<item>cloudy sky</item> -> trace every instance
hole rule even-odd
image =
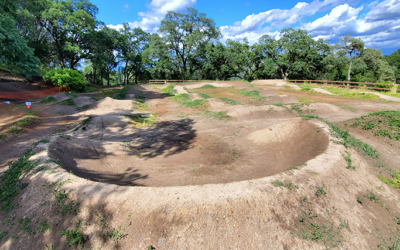
[[[400,48],[400,0],[366,1],[352,0],[348,1],[342,0],[287,1],[254,0],[144,0],[91,0],[100,8],[98,19],[110,26],[118,29],[122,23],[127,22],[133,27],[139,27],[148,32],[156,32],[167,11],[184,12],[187,7],[193,7],[204,13],[215,21],[223,35],[223,40],[230,39],[240,39],[247,37],[250,42],[257,42],[258,38],[265,34],[278,37],[280,30],[288,27],[306,29],[314,38],[323,38],[332,43],[336,42],[347,33],[353,36],[359,37],[366,43],[366,47],[381,49],[385,56]]]

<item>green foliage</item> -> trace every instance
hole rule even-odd
[[[126,95],[131,87],[132,86],[125,86],[119,91],[118,95],[115,96],[114,99],[118,99],[121,100],[125,98],[126,96]]]
[[[75,230],[70,230],[62,231],[61,234],[66,236],[66,242],[68,247],[74,247],[75,245],[79,248],[77,249],[82,249],[83,247],[83,245],[87,239],[87,236],[84,235],[80,232],[82,228],[82,224],[83,224],[78,218],[77,220],[77,225]]]
[[[174,89],[174,86],[171,82],[170,84],[166,86],[166,87],[161,90],[161,91],[170,96],[173,96],[177,94],[177,90]]]
[[[357,202],[362,205],[363,203],[363,199],[361,198],[357,198]]]
[[[342,153],[343,158],[344,158],[347,163],[347,167],[345,168],[352,170],[356,170],[355,166],[352,166],[351,154],[347,151],[344,152],[348,155],[346,155]]]
[[[2,238],[8,234],[8,231],[2,231],[4,232],[0,232],[0,240],[2,240]]]
[[[325,185],[324,184],[321,186],[316,186],[316,190],[317,189],[315,193],[316,196],[318,197],[322,195],[326,195],[326,191],[324,189]]]
[[[184,106],[194,108],[205,108],[207,105],[206,101],[201,99],[198,99],[191,101],[188,94],[185,93],[179,94],[171,98],[175,101],[179,103]]]
[[[390,55],[386,57],[386,61],[390,64],[389,65],[393,67],[395,74],[395,79],[396,77],[398,84],[400,81],[400,49],[398,49],[398,50],[394,52]]]
[[[374,148],[351,135],[350,134],[349,132],[341,129],[325,119],[318,117],[320,116],[310,115],[299,115],[305,119],[311,119],[313,118],[318,119],[327,123],[331,128],[331,134],[335,137],[339,139],[339,141],[335,141],[335,143],[341,144],[345,146],[346,148],[352,146],[362,151],[364,154],[369,156],[373,158],[378,158],[379,154]]]
[[[242,103],[238,101],[228,98],[220,97],[222,98],[218,98],[228,104],[233,105],[241,105]]]
[[[355,127],[361,126],[365,130],[371,130],[375,136],[383,137],[387,137],[390,139],[400,140],[400,111],[392,110],[386,111],[381,111],[370,113],[361,117],[356,119],[356,121],[350,126]]]
[[[24,118],[20,120],[16,123],[16,125],[21,126],[30,126],[37,123],[40,119],[32,117],[28,117]]]
[[[76,104],[74,103],[73,99],[69,98],[70,99],[66,99],[62,101],[58,102],[57,103],[57,104],[64,105],[69,105],[71,106]]]
[[[277,181],[275,181],[271,183],[273,184],[273,185],[277,187],[280,187],[282,190],[282,187],[285,187],[289,189],[290,191],[292,188],[292,183],[288,182],[290,183],[284,184],[283,182]]]
[[[393,187],[400,189],[400,172],[396,172],[398,173],[395,173],[393,177],[394,177],[393,179],[384,177],[385,176],[380,176],[379,178],[384,182],[390,186]]]
[[[47,97],[43,97],[40,101],[40,103],[51,103],[56,102],[56,99],[52,96],[45,96]]]
[[[69,192],[67,192],[64,190],[59,190],[57,187],[53,192],[53,196],[54,196],[56,200],[55,205],[58,208],[53,212],[57,215],[60,214],[64,215],[67,214],[71,214],[76,215],[79,211],[79,207],[80,203],[78,201],[77,203],[73,200],[67,200]]]
[[[206,117],[211,117],[219,120],[226,119],[231,119],[231,116],[224,114],[224,112],[220,111],[221,112],[205,111],[205,113],[204,113]]]
[[[211,96],[205,93],[198,92],[200,93],[198,93],[203,99],[207,99],[211,98]]]
[[[85,82],[84,78],[78,71],[71,69],[61,68],[57,68],[59,69],[54,69],[49,71],[43,76],[44,80],[45,80],[52,83],[56,86],[68,87],[69,90],[80,92],[85,90]]]
[[[20,190],[27,186],[20,182],[21,173],[29,171],[35,167],[39,162],[35,162],[29,161],[30,156],[34,155],[31,149],[26,151],[22,157],[20,157],[17,161],[8,163],[9,168],[6,170],[0,178],[0,210],[6,212],[7,212],[17,207],[18,205],[13,203],[13,198],[19,193],[19,189]]]
[[[243,89],[237,90],[233,89],[231,90],[230,91],[230,92],[235,93],[237,93],[243,96],[252,98],[253,99],[261,99],[264,98],[259,95],[259,91],[257,90],[251,90],[249,91],[245,89]]]
[[[150,114],[144,115],[139,114],[137,115],[124,115],[129,118],[130,118],[133,125],[137,127],[143,127],[155,124],[156,117],[154,114]],[[148,116],[150,117],[147,117]]]

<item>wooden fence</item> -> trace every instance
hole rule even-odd
[[[342,81],[321,80],[298,80],[294,79],[296,80],[289,80],[287,81],[292,82],[298,84],[309,83],[325,85],[331,85],[343,87],[347,87],[348,82],[349,83],[351,88],[362,88],[379,90],[383,90],[387,91],[391,90],[394,86],[396,87],[396,91],[400,91],[400,84],[392,83],[374,83],[362,82]],[[389,86],[388,88],[386,87],[368,87],[368,85],[382,85]],[[359,84],[362,84],[366,86],[359,86]]]
[[[163,84],[177,82],[197,82],[202,80],[167,80],[159,79],[155,79],[153,80],[148,80],[148,83],[151,84]]]

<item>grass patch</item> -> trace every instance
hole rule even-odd
[[[321,195],[326,195],[326,191],[324,189],[325,185],[324,184],[321,186],[316,186],[315,185],[316,189],[315,195],[318,197],[323,196]]]
[[[198,99],[191,101],[188,94],[185,93],[179,94],[171,98],[175,101],[179,103],[184,106],[192,108],[205,108],[207,105],[206,101],[201,99]]]
[[[83,247],[83,245],[87,239],[87,236],[85,236],[80,232],[82,228],[82,224],[83,224],[78,218],[77,223],[77,225],[75,230],[70,230],[62,231],[61,234],[66,236],[66,242],[68,247],[72,247],[77,246],[78,249],[82,249]]]
[[[219,97],[221,98],[217,98],[223,101],[228,104],[233,105],[239,105],[243,103],[240,102],[229,98]]]
[[[351,154],[347,151],[344,152],[348,155],[346,155],[342,153],[343,158],[344,158],[347,163],[347,167],[345,168],[352,170],[356,170],[355,166],[352,166]]]
[[[361,93],[361,91],[352,89],[344,88],[332,87],[324,86],[320,86],[320,87],[340,96],[340,97],[353,98],[368,100],[379,100],[379,96],[369,93]]]
[[[204,85],[196,89],[208,89],[219,88],[213,85],[207,84],[205,85]]]
[[[219,112],[205,111],[205,113],[204,113],[206,117],[210,118],[219,119],[217,120],[227,119],[231,119],[231,116],[224,114],[225,113],[221,111]]]
[[[132,124],[136,127],[143,127],[151,125],[156,123],[155,122],[156,118],[154,114],[139,114],[135,115],[124,115],[127,117],[131,119]],[[148,116],[150,117],[145,117]]]
[[[15,124],[18,126],[29,126],[34,124],[38,122],[40,119],[32,117],[28,117],[24,118],[20,120]]]
[[[14,125],[13,126],[12,125],[8,131],[8,133],[13,134],[11,135],[16,135],[24,133],[24,131],[20,126]]]
[[[300,97],[299,100],[300,103],[304,103],[307,104],[311,103],[315,103],[315,102],[308,98],[304,97]]]
[[[51,103],[56,102],[56,99],[52,96],[47,96],[43,98],[38,102],[43,103]]]
[[[145,111],[148,110],[148,106],[144,103],[139,101],[133,101],[134,107],[133,109],[138,109],[136,110],[143,112],[141,111]]]
[[[72,101],[74,100],[70,98],[68,99],[62,100],[64,101],[57,102],[57,104],[64,105],[75,105],[74,101]]]
[[[379,178],[384,182],[390,186],[390,187],[394,187],[400,189],[400,172],[397,172],[393,174],[394,179],[383,177],[385,176],[380,176]]]
[[[128,92],[131,87],[132,86],[126,85],[128,86],[124,86],[118,93],[114,98],[115,99],[121,100],[125,98]]]
[[[207,99],[211,98],[211,96],[205,93],[198,92],[200,93],[198,93],[200,97],[201,96],[203,99]]]
[[[105,89],[107,90],[103,90],[99,92],[98,93],[98,94],[103,95],[109,97],[111,97],[120,92],[120,89]]]
[[[256,99],[256,100],[264,98],[259,95],[259,91],[257,90],[251,90],[249,91],[244,88],[239,90],[233,89],[229,90],[229,92],[234,93],[240,94],[240,95],[254,99]]]
[[[35,153],[30,149],[25,152],[23,156],[18,159],[17,161],[8,163],[9,168],[5,171],[1,177],[0,182],[0,210],[6,212],[10,211],[18,206],[17,204],[13,203],[13,198],[18,194],[20,190],[27,186],[25,184],[20,182],[20,178],[22,173],[30,170],[37,166],[38,162],[39,161],[33,162],[28,159]]]
[[[174,89],[174,86],[171,82],[170,84],[166,86],[166,87],[161,90],[161,92],[165,93],[167,95],[171,96],[175,96],[177,94],[177,90]]]
[[[85,105],[81,107],[76,107],[77,111],[80,111],[78,112],[88,109],[89,105]]]
[[[346,147],[347,148],[351,146],[363,152],[364,154],[369,156],[373,158],[378,158],[379,154],[376,150],[366,143],[365,143],[351,135],[350,134],[349,132],[338,127],[333,124],[325,119],[315,115],[299,115],[302,117],[307,120],[314,118],[322,121],[329,125],[331,129],[331,135],[339,139],[338,141],[334,141],[335,143],[340,144]]]
[[[362,116],[355,121],[351,126],[353,127],[357,127],[361,126],[363,130],[371,130],[375,136],[382,137],[387,137],[390,139],[400,140],[400,111],[390,110],[388,111],[381,111],[375,112]]]
[[[276,187],[280,187],[282,190],[282,187],[288,188],[290,191],[292,188],[292,183],[288,182],[290,183],[285,184],[282,182],[278,181],[275,181],[271,183]]]

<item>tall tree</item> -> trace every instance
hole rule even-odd
[[[361,39],[352,37],[348,34],[341,38],[339,43],[335,45],[336,49],[345,51],[349,56],[350,60],[348,71],[347,79],[348,81],[348,86],[350,86],[349,82],[351,78],[351,70],[353,61],[353,57],[358,56],[359,56],[364,48],[364,43]]]
[[[96,24],[95,16],[98,12],[98,8],[87,0],[69,0],[63,1],[57,0],[55,1],[49,1],[47,8],[42,13],[40,20],[41,27],[44,27],[52,39],[53,43],[60,65],[65,68],[65,67],[74,68],[81,59],[88,57],[91,46],[91,33],[95,32]]]
[[[286,80],[289,75],[301,72],[307,70],[308,67],[315,68],[322,68],[319,61],[325,57],[329,51],[329,48],[326,43],[321,40],[316,42],[308,34],[306,30],[297,30],[290,28],[281,30],[281,37],[278,41],[267,35],[262,36],[259,40],[261,51],[265,56],[273,61],[281,73],[282,78]]]
[[[178,67],[181,78],[185,79],[190,77],[188,61],[198,47],[203,43],[208,43],[211,39],[216,39],[220,37],[220,30],[215,26],[215,22],[211,19],[207,18],[204,13],[198,13],[198,11],[193,8],[187,8],[187,14],[170,11],[166,14],[165,19],[161,21],[161,25],[159,30],[163,35],[163,39],[168,49],[172,52],[171,55],[175,57],[175,63]]]
[[[400,49],[398,49],[398,50],[394,52],[390,55],[386,57],[386,59],[391,66],[394,67],[395,72],[395,76],[398,83],[400,82]]]
[[[39,62],[38,58],[34,56],[34,52],[32,48],[28,47],[26,40],[20,36],[17,26],[18,10],[19,10],[18,1],[12,0],[5,0],[0,3],[0,64],[4,64],[12,70],[12,71],[24,74],[29,78],[29,77],[40,74],[38,73],[39,66]]]

